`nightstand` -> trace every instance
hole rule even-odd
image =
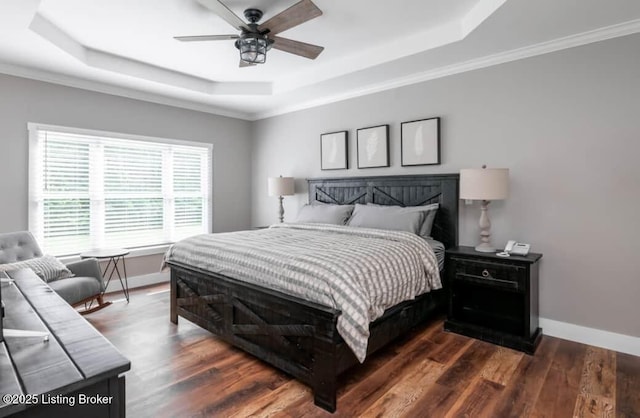
[[[538,276],[539,264],[542,254],[530,253],[526,256],[499,257],[492,253],[476,252],[473,247],[460,246],[446,251],[446,270],[449,292],[448,317],[444,325],[445,330],[450,331],[533,354],[540,341],[542,333],[538,325]]]

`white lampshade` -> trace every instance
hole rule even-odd
[[[272,177],[268,178],[268,196],[285,196],[294,195],[294,177],[281,177]]]
[[[509,188],[508,179],[509,169],[505,168],[479,168],[475,169],[460,169],[460,198],[471,200],[484,200],[489,201],[507,199],[509,192]]]

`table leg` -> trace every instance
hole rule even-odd
[[[112,263],[113,259],[114,258],[109,258],[107,264],[104,269],[102,273],[103,277],[105,277],[106,278]],[[105,289],[103,293],[103,295],[106,291],[113,275],[113,268],[107,279],[107,281],[105,285]]]
[[[103,277],[108,277],[107,282],[105,286],[105,292],[114,274],[115,272],[121,284],[126,299],[129,303],[129,292],[127,276],[126,269],[126,264],[124,256],[120,256],[118,257],[110,257],[106,266],[103,273]],[[118,267],[118,262],[121,262],[123,270],[124,276],[124,281],[122,276]]]
[[[129,301],[129,293],[127,276],[126,269],[126,265],[124,256],[120,256],[115,258],[114,266],[114,270],[116,271],[124,293],[128,303]],[[124,276],[124,283],[123,278],[118,267],[118,262],[121,262],[123,270]]]

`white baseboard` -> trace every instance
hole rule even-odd
[[[128,283],[129,289],[151,285],[165,282],[169,282],[169,272],[157,272],[159,273],[154,273],[143,275],[129,277],[127,281]],[[106,290],[106,293],[122,291],[122,288],[120,282],[117,277],[113,277]]]
[[[539,326],[543,329],[543,334],[572,341],[617,351],[633,355],[640,356],[640,338],[632,336],[577,325],[545,318],[539,318]],[[154,273],[131,277],[128,279],[129,289],[168,282],[170,277],[168,272],[162,273]],[[106,292],[115,292],[123,290],[117,278],[111,280]]]
[[[543,334],[595,346],[630,354],[640,356],[640,338],[577,325],[544,318],[539,318],[539,326],[543,329]]]

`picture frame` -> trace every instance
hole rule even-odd
[[[321,170],[333,170],[348,169],[348,132],[346,131],[340,131],[322,134],[320,135],[321,159]]]
[[[365,168],[386,167],[390,167],[389,148],[389,124],[357,129],[357,160],[358,168]]]
[[[437,165],[441,163],[440,144],[440,117],[434,117],[425,119],[410,121],[401,123],[401,166],[410,166]]]

